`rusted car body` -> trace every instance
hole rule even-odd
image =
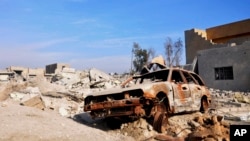
[[[210,93],[202,80],[198,75],[193,72],[178,68],[162,68],[162,69],[150,72],[151,71],[145,71],[140,75],[132,77],[122,85],[122,88],[118,88],[91,94],[85,98],[84,111],[90,111],[90,115],[94,118],[99,117],[119,117],[123,116],[132,117],[140,117],[153,118],[153,125],[154,129],[160,132],[163,132],[165,124],[167,124],[167,120],[168,116],[178,113],[182,112],[199,110],[203,112],[207,110],[209,105],[211,101]],[[133,82],[131,86],[125,86],[131,83]]]

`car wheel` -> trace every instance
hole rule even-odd
[[[201,103],[200,112],[205,113],[209,112],[208,111],[209,105],[207,99],[203,97],[201,100]]]
[[[153,126],[154,130],[155,130],[160,133],[164,133],[166,131],[168,123],[168,118],[166,113],[158,112],[157,111],[154,117]]]

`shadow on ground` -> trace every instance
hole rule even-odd
[[[87,113],[79,113],[81,114],[76,114],[73,118],[73,120],[81,124],[87,125],[87,126],[99,129],[106,131],[118,129],[120,129],[120,128],[123,123],[131,122],[135,121],[135,120],[124,117],[120,118],[111,117],[109,118],[100,118],[92,119],[91,116]]]

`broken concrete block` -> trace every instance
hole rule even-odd
[[[75,73],[76,71],[76,69],[74,68],[65,68],[67,67],[63,68],[62,72],[67,73]]]
[[[115,87],[115,85],[114,85],[110,82],[105,82],[104,84],[104,88],[107,89],[109,89]]]
[[[146,120],[142,119],[141,117],[137,122],[137,126],[136,124],[135,126],[142,129],[147,129],[148,122],[147,124]]]
[[[26,93],[33,94],[41,94],[41,93],[38,87],[28,87],[22,92]]]
[[[196,128],[202,125],[199,124],[199,123],[192,120],[187,123],[193,128]]]
[[[250,103],[250,101],[248,97],[239,92],[235,92],[234,96],[234,100],[235,99],[239,102],[246,103]]]
[[[68,116],[68,112],[64,107],[60,107],[59,110],[60,115],[63,116]]]
[[[17,92],[14,92],[10,94],[10,98],[16,101],[21,101],[25,95],[25,94]]]
[[[45,105],[43,101],[41,96],[39,95],[36,96],[31,98],[26,101],[22,102],[21,105],[25,106],[34,107],[40,109],[42,109],[42,111],[45,107]]]
[[[90,80],[93,81],[108,80],[112,79],[112,76],[111,76],[107,74],[106,73],[94,68],[92,68],[92,70],[91,68],[89,72],[90,76]]]

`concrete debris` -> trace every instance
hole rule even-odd
[[[86,89],[90,88],[93,89],[97,88],[98,90],[99,91],[119,86],[121,82],[119,80],[115,79],[110,75],[97,69],[93,68],[88,71],[76,71],[69,68],[64,68],[63,71],[56,74],[52,77],[51,82],[56,84],[65,86],[68,90],[70,90],[82,88]]]
[[[193,121],[189,121],[188,123],[192,128],[196,128],[200,126],[200,124],[199,123],[192,120]]]
[[[152,125],[149,124],[145,119],[141,118],[138,120],[133,122],[127,123],[122,124],[120,129],[119,130],[122,134],[127,136],[131,136],[135,138],[135,140],[145,140],[155,136],[158,133],[154,130],[153,129]]]
[[[232,91],[228,91],[215,89],[210,89],[211,94],[214,100],[212,101],[211,108],[214,109],[216,114],[222,116],[227,120],[238,121],[250,121],[250,118],[248,113],[250,112],[250,105],[249,101],[250,97],[250,92],[241,92],[235,91],[237,92]]]
[[[229,126],[220,120],[217,119],[221,119],[219,116],[219,118],[216,116],[203,116],[201,117],[195,117],[195,119],[193,119],[197,122],[201,122],[199,123],[201,126],[193,128],[193,131],[190,135],[189,133],[188,139],[191,140],[220,140],[229,141]]]
[[[97,81],[98,82],[104,80],[109,80],[113,79],[112,76],[109,75],[104,72],[99,70],[95,68],[93,68],[89,70],[90,77],[90,81]]]
[[[250,104],[250,97],[248,95],[244,95],[244,93],[236,92],[234,94],[234,100],[237,102],[247,103]]]
[[[68,68],[66,67],[62,69],[62,72],[65,73],[75,73],[76,71],[76,69],[74,68]]]
[[[22,99],[25,95],[25,94],[17,92],[14,92],[10,94],[10,96],[13,100],[17,101],[21,101]]]
[[[64,107],[60,107],[59,110],[60,115],[63,116],[68,116],[68,112]]]
[[[21,105],[26,106],[33,107],[43,110],[45,109],[45,105],[41,96],[40,95],[36,95],[38,96],[35,96],[31,98],[26,101],[22,102]]]
[[[41,93],[38,87],[26,87],[28,88],[24,89],[24,91],[20,91],[27,94],[41,94]]]

